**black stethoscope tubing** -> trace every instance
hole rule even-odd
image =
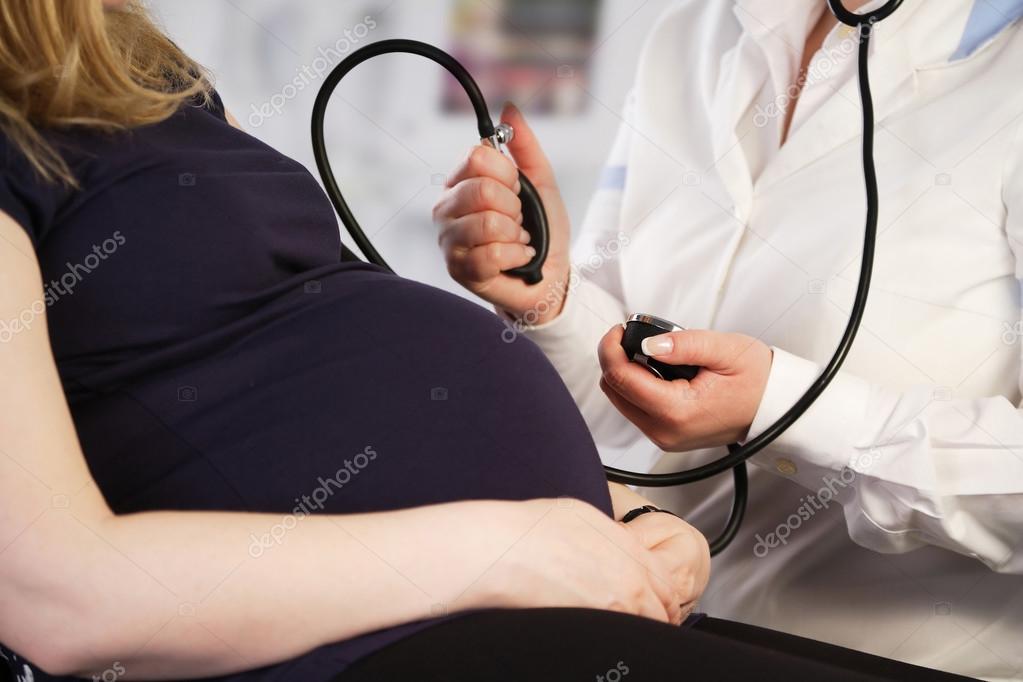
[[[864,314],[868,297],[874,259],[879,209],[877,178],[873,154],[875,121],[868,65],[869,47],[873,26],[896,11],[904,0],[890,0],[875,10],[862,14],[847,11],[840,0],[827,0],[830,9],[841,23],[857,28],[859,32],[858,73],[863,122],[862,159],[867,202],[862,255],[856,293],[847,324],[833,356],[820,374],[796,403],[764,431],[745,443],[728,445],[728,454],[712,462],[687,470],[668,473],[640,473],[604,466],[608,479],[619,483],[647,487],[666,487],[693,483],[732,470],[735,489],[730,515],[721,534],[710,543],[711,554],[717,554],[735,538],[744,516],[748,497],[748,479],[746,461],[770,444],[803,415],[837,375],[851,348]],[[450,55],[428,44],[409,40],[385,40],[364,47],[343,60],[327,77],[317,96],[312,115],[312,136],[314,156],[327,193],[344,225],[368,260],[392,271],[366,236],[344,199],[330,166],[324,139],[324,120],[327,103],[340,80],[357,65],[373,57],[387,53],[409,53],[429,58],[447,69],[464,88],[473,106],[481,139],[493,139],[495,131],[486,103],[477,85],[465,69]],[[538,258],[536,267],[542,266],[544,258]]]

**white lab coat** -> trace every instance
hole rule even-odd
[[[876,28],[870,64],[877,119],[876,157],[880,184],[880,231],[870,299],[861,330],[841,375],[794,428],[752,462],[748,518],[733,546],[718,558],[702,608],[711,613],[945,670],[990,679],[1021,679],[1023,664],[1023,417],[1020,413],[1020,280],[1023,274],[1023,37],[1020,0],[910,0]],[[786,144],[778,150],[782,117],[775,110],[795,76],[806,35],[823,10],[824,0],[687,0],[664,15],[647,42],[609,164],[574,248],[579,274],[559,319],[525,332],[544,349],[570,388],[602,449],[649,450],[653,471],[685,469],[721,452],[662,455],[609,404],[598,387],[597,341],[631,312],[649,312],[689,327],[741,332],[760,337],[776,349],[768,386],[751,433],[755,435],[788,408],[829,359],[847,321],[858,273],[865,208],[860,150],[861,128],[853,36],[837,27],[814,63]],[[712,536],[721,528],[731,495],[730,475],[683,489],[646,491],[654,500],[685,515]]]

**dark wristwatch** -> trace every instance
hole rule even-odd
[[[625,515],[620,522],[627,523],[644,514],[654,512],[658,512],[670,514],[679,518],[677,515],[670,511],[662,509],[652,505],[645,505],[634,509],[625,514]]]

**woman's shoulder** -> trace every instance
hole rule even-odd
[[[225,105],[217,89],[211,85],[208,90],[193,97],[190,104],[205,110],[221,120],[227,122]]]
[[[30,159],[23,144],[19,143],[11,132],[0,126],[0,159],[2,163],[0,170],[0,209],[26,230],[36,246],[42,240],[63,198],[70,189],[58,178],[47,178]]]

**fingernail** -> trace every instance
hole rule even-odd
[[[523,222],[523,214],[519,213],[516,219],[517,224],[521,225]]]
[[[519,234],[519,241],[524,244],[528,244],[531,240],[531,235],[525,230],[521,230]]]
[[[535,248],[527,246],[525,250],[530,259],[531,258],[535,256],[536,252]]]
[[[522,186],[520,181],[516,180],[516,181],[513,187],[513,192],[517,195],[521,193]]]
[[[654,357],[671,353],[674,347],[673,338],[668,334],[663,334],[643,339],[641,343],[641,349],[644,354]]]

